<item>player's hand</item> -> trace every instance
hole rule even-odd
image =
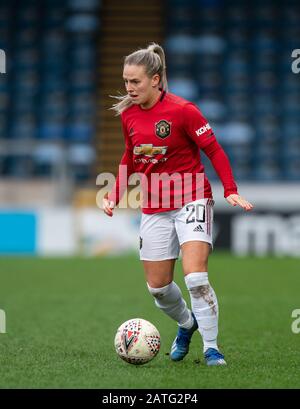
[[[113,216],[114,202],[109,200],[108,199],[108,194],[106,194],[103,199],[102,206],[103,204],[103,210],[105,214],[111,217]]]
[[[233,206],[239,205],[241,207],[246,211],[249,211],[253,209],[253,205],[245,199],[240,196],[237,194],[232,194],[226,197],[227,202]]]

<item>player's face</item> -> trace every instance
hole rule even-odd
[[[149,78],[145,71],[145,67],[141,65],[124,65],[123,76],[125,83],[126,90],[128,94],[131,98],[133,103],[138,104],[145,108],[151,107],[151,106],[156,99],[159,92],[158,85],[159,87],[159,75],[155,74],[152,78]]]

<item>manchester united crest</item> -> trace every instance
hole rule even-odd
[[[159,138],[164,139],[170,135],[171,133],[171,123],[165,120],[161,120],[155,124],[155,132],[156,134]]]

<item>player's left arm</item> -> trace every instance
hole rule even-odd
[[[185,130],[188,136],[196,143],[199,148],[203,150],[210,160],[224,187],[224,196],[228,203],[233,206],[238,205],[247,211],[252,210],[253,206],[252,204],[238,194],[238,190],[234,178],[229,160],[223,149],[217,141],[213,131],[205,118],[197,107],[193,104],[186,104],[183,110],[184,124]]]
[[[208,156],[224,187],[224,196],[228,203],[233,206],[237,205],[241,207],[246,211],[249,211],[253,209],[253,205],[248,201],[244,198],[239,195],[237,187],[234,178],[230,162],[226,154],[220,144],[214,138],[211,142],[202,149],[207,156]]]

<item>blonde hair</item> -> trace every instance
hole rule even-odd
[[[151,43],[147,48],[138,50],[132,53],[125,57],[124,61],[124,65],[135,65],[144,66],[146,74],[150,78],[157,73],[160,77],[160,81],[159,86],[167,92],[168,88],[166,73],[166,65],[165,54],[163,48],[159,45],[155,43]],[[116,113],[116,115],[120,115],[126,109],[133,105],[131,98],[127,94],[122,96],[112,96],[120,102],[115,103],[110,109],[114,110]]]

